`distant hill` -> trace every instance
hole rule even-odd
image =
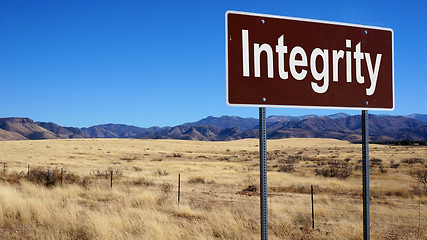
[[[427,122],[427,114],[413,114],[409,115],[406,117],[411,118],[416,119],[423,122]]]
[[[36,122],[35,124],[49,131],[56,136],[53,138],[87,138],[91,136],[80,129],[73,127],[63,127],[51,122],[45,123],[47,122]]]
[[[216,117],[210,116],[208,117],[203,119],[196,122],[183,124],[184,126],[188,126],[213,125],[222,128],[231,128],[235,127],[243,131],[248,130],[252,128],[256,125],[258,124],[258,119],[252,118],[245,118],[234,116],[226,116]]]
[[[52,139],[63,138],[125,138],[148,139],[176,139],[210,141],[233,140],[258,137],[258,119],[233,116],[227,116],[215,117],[211,116],[201,120],[172,127],[159,127],[143,128],[122,124],[103,124],[86,128],[66,127],[50,122],[35,122],[28,118],[0,118],[0,140]],[[267,121],[267,135],[269,139],[291,138],[295,137],[302,138],[331,138],[352,141],[361,141],[361,119],[360,115],[353,116],[342,113],[332,115],[326,116],[309,115],[299,116],[268,116]],[[423,120],[426,115],[418,114],[414,114],[407,116],[369,115],[369,128],[370,140],[379,142],[408,140],[419,141],[427,141],[427,122]]]
[[[46,129],[35,124],[34,121],[28,118],[0,118],[0,129],[2,129],[1,136],[2,138],[10,140],[36,139],[52,139],[56,138],[55,134]]]
[[[268,122],[272,122],[291,121],[302,121],[311,118],[318,118],[322,116],[315,115],[311,115],[295,116],[283,116],[271,115],[273,116],[269,116],[266,120]],[[338,113],[336,114],[325,116],[326,117],[334,119],[345,118],[351,116],[345,113]]]

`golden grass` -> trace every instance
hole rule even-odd
[[[7,164],[5,173],[0,167],[0,235],[5,239],[260,239],[259,194],[242,191],[250,185],[259,185],[258,139],[250,139],[228,142],[211,142],[164,140],[104,139],[68,139],[63,140],[13,141],[0,141],[0,162]],[[319,177],[314,174],[314,169],[330,160],[347,161],[354,170],[361,163],[361,145],[330,139],[284,139],[268,141],[269,239],[362,239],[362,226],[361,169],[355,170],[345,179]],[[410,190],[417,183],[408,173],[413,168],[423,169],[427,163],[427,146],[388,146],[371,144],[369,157],[381,159],[382,167],[387,171],[382,173],[378,165],[371,166],[371,239],[427,239],[427,197],[415,195]],[[30,183],[26,178],[28,163],[30,168],[63,169],[80,177],[80,183],[46,187]],[[315,230],[311,229],[310,184],[315,187]],[[295,172],[289,173],[279,172],[280,166],[290,160],[294,158]],[[181,203],[177,205],[177,175],[181,173]],[[424,163],[407,164],[402,161],[412,157],[424,159]],[[113,188],[110,188],[109,171],[114,171]],[[400,163],[399,168],[391,168],[391,163]]]

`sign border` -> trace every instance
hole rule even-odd
[[[285,108],[315,109],[332,109],[355,110],[368,110],[389,111],[393,111],[395,108],[395,101],[394,78],[394,33],[393,29],[389,28],[347,23],[319,20],[292,17],[264,14],[255,13],[238,11],[228,10],[225,14],[225,43],[226,81],[226,104],[231,107],[262,107]],[[229,102],[228,87],[228,21],[228,16],[230,13],[235,14],[247,15],[252,16],[273,18],[289,20],[327,24],[334,25],[347,26],[379,30],[390,31],[392,36],[392,98],[393,102],[392,104],[392,108],[388,108],[350,107],[314,106],[285,105],[280,105],[246,104],[234,104]]]

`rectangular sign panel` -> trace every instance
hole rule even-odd
[[[393,30],[386,28],[302,19],[268,15],[228,11],[226,15],[226,86],[227,104],[235,106],[280,107],[315,108],[329,108],[379,110],[394,110]]]

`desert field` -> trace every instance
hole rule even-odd
[[[171,140],[106,139],[64,139],[60,140],[12,141],[0,141],[0,239],[202,239],[260,239],[259,183],[259,150],[257,138],[226,142],[212,142]],[[362,239],[362,206],[361,145],[332,139],[284,139],[280,140],[268,140],[268,206],[269,239]],[[424,174],[427,170],[427,146],[394,146],[370,144],[371,239],[427,239],[427,190]],[[311,185],[314,189],[314,229],[312,228],[311,195]],[[178,204],[178,181],[180,177],[180,200]]]

